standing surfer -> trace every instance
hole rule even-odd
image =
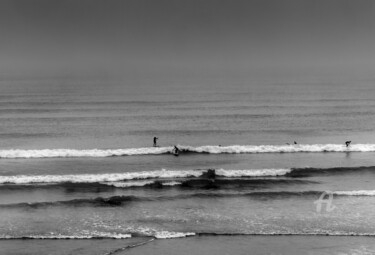
[[[157,143],[158,137],[154,137],[153,140],[153,147],[158,147]]]

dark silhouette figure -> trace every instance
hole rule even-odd
[[[153,146],[155,147],[159,146],[157,144],[158,137],[154,137],[153,140]]]
[[[294,140],[294,144],[297,144],[296,140],[295,142]]]
[[[203,188],[208,189],[216,189],[220,187],[215,183],[216,174],[215,169],[208,169],[206,173],[202,174],[203,179],[204,178],[208,178],[207,183]]]
[[[172,152],[175,156],[179,156],[179,152],[180,152],[179,148],[176,146],[175,145],[172,151]]]
[[[215,169],[208,169],[204,176],[205,177],[208,179],[213,180],[216,178],[216,173]]]
[[[346,147],[350,147],[349,146],[351,142],[352,141],[346,141],[345,143]]]

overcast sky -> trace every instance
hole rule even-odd
[[[4,0],[0,2],[0,75],[15,74],[36,74],[40,75],[55,74],[90,73],[119,76],[161,75],[234,75],[280,73],[306,73],[315,72],[352,73],[358,75],[372,75],[375,70],[375,1],[370,0],[184,0]]]

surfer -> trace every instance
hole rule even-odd
[[[180,151],[178,147],[175,145],[172,151],[172,153],[176,156],[178,156]]]
[[[295,140],[294,142],[295,146],[297,143]]]
[[[157,143],[158,137],[154,137],[153,140],[153,147],[158,147]]]
[[[351,142],[352,141],[346,141],[345,143],[346,147],[350,147],[349,146]]]

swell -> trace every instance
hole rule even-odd
[[[70,207],[85,207],[89,206],[94,207],[113,207],[126,206],[133,202],[157,202],[177,200],[190,199],[222,198],[243,197],[254,199],[270,200],[281,199],[287,199],[293,197],[307,198],[312,197],[316,199],[322,196],[322,194],[331,194],[336,197],[363,196],[368,196],[372,197],[375,196],[375,190],[364,190],[342,191],[332,191],[332,192],[312,190],[313,191],[275,191],[249,192],[243,193],[239,192],[233,193],[224,193],[206,192],[187,194],[183,194],[172,196],[157,196],[153,197],[137,196],[114,196],[106,198],[101,197],[93,198],[68,200],[64,201],[45,202],[25,203],[1,204],[0,208],[7,208],[12,209],[24,208],[37,209],[51,207],[67,206]]]
[[[190,146],[178,145],[181,154],[197,153],[200,154],[238,154],[245,153],[249,154],[260,153],[305,153],[342,152],[375,152],[375,144],[354,144],[347,147],[342,144],[298,144],[296,145],[233,145],[227,146],[211,145],[194,147]],[[45,158],[68,157],[106,157],[121,156],[144,155],[155,155],[172,154],[173,146],[168,147],[149,147],[139,148],[117,149],[90,149],[86,150],[68,149],[51,149],[29,150],[14,149],[6,150],[0,150],[0,158]]]

